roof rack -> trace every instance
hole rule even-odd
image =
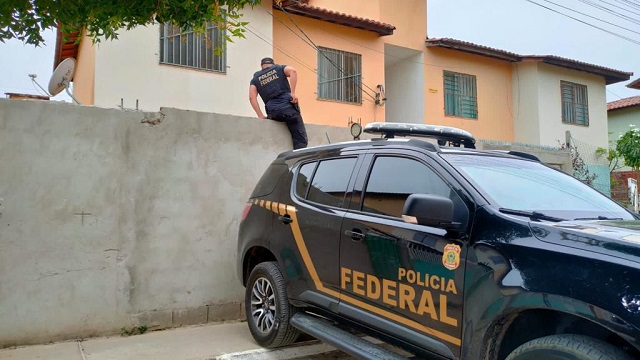
[[[384,138],[390,139],[396,136],[412,136],[432,138],[438,140],[438,145],[446,145],[448,141],[451,146],[459,147],[462,145],[466,148],[471,148],[475,149],[475,139],[471,133],[461,129],[453,127],[432,125],[408,123],[399,123],[375,122],[367,124],[363,130],[365,133],[378,134],[382,134]]]
[[[532,160],[537,162],[541,162],[540,158],[533,154],[525,152],[514,150],[488,150],[488,151],[496,153],[502,153],[527,159]]]

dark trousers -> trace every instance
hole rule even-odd
[[[281,122],[285,122],[291,134],[294,149],[307,148],[308,142],[306,131],[301,114],[298,107],[291,106],[281,109],[268,111],[268,117],[269,119]]]

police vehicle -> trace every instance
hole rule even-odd
[[[293,343],[302,330],[359,358],[398,359],[397,355],[355,336],[351,329],[376,337],[424,358],[514,360],[539,359],[640,360],[640,218],[607,197],[569,175],[541,163],[534,155],[517,152],[476,150],[474,136],[460,129],[412,124],[373,123],[364,127],[366,133],[381,134],[380,138],[327,145],[282,153],[272,162],[256,186],[243,212],[238,241],[238,272],[246,292],[245,301],[248,326],[257,343],[265,347],[278,347]],[[436,138],[438,143],[416,138],[422,136]]]

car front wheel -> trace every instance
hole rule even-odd
[[[631,360],[630,356],[620,349],[600,340],[580,335],[563,334],[561,335],[552,335],[532,340],[520,346],[509,355],[505,360],[537,360],[541,359],[548,360]]]
[[[273,348],[289,345],[298,338],[300,331],[290,325],[290,320],[297,309],[290,304],[287,297],[285,280],[276,262],[264,262],[256,266],[250,274],[245,293],[245,306],[246,316],[250,331],[258,344],[264,347]]]

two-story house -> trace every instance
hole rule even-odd
[[[118,40],[92,45],[90,40],[83,38],[79,45],[61,43],[56,56],[56,63],[66,56],[77,56],[78,65],[74,81],[74,93],[81,103],[104,107],[119,107],[155,110],[162,106],[255,117],[248,101],[249,79],[259,67],[260,57],[271,56],[279,63],[294,66],[298,72],[298,95],[305,123],[347,126],[349,120],[411,122],[455,126],[471,131],[477,138],[555,146],[565,138],[565,130],[597,147],[607,147],[606,85],[628,80],[631,73],[555,56],[521,55],[453,39],[428,39],[426,18],[427,2],[423,0],[357,0],[347,1],[325,0],[290,0],[286,1],[264,1],[259,7],[244,10],[244,19],[249,22],[246,37],[227,44],[213,25],[207,37],[160,24],[123,32]],[[214,53],[212,44],[224,48],[222,53]],[[219,39],[221,43],[207,44],[212,39]]]

